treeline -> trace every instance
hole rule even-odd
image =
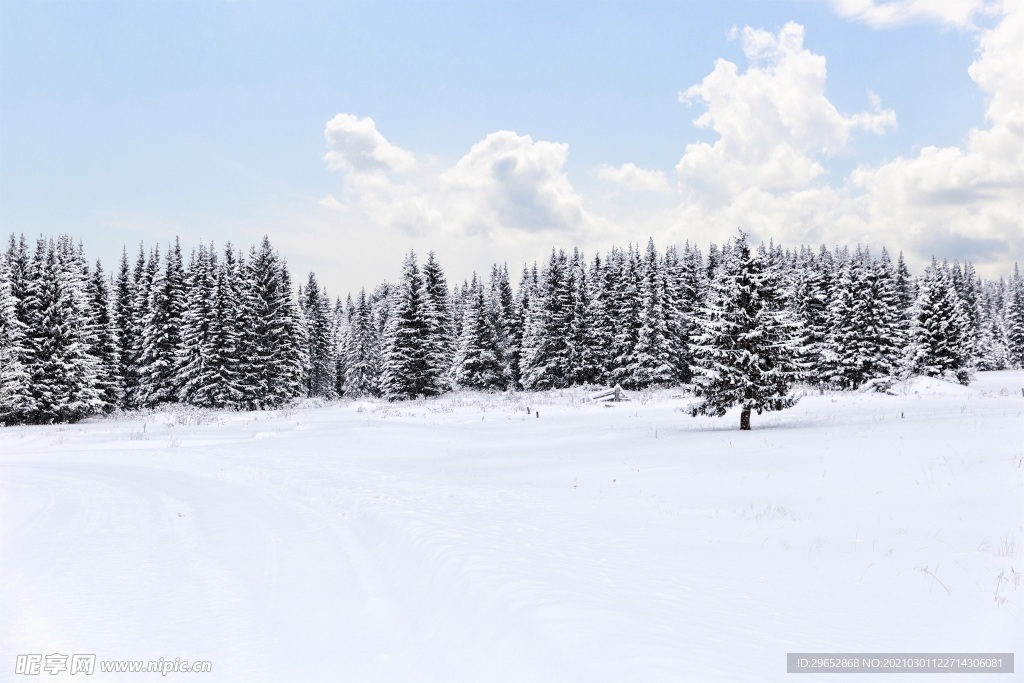
[[[286,264],[266,239],[246,252],[200,244],[185,260],[177,240],[165,251],[140,249],[133,264],[125,251],[117,273],[108,278],[99,263],[91,267],[70,237],[39,238],[33,247],[12,235],[0,263],[0,423],[70,422],[92,414],[178,402],[200,406],[248,409],[274,408],[300,396],[329,398],[379,396],[394,400],[439,394],[456,388],[536,390],[586,384],[620,384],[627,388],[691,385],[728,374],[720,349],[742,346],[753,368],[761,361],[750,349],[785,360],[786,382],[800,380],[823,386],[854,389],[875,378],[919,373],[968,382],[975,370],[1024,367],[1024,283],[1018,269],[1009,279],[981,280],[970,264],[934,262],[918,277],[911,276],[900,254],[894,263],[886,251],[874,255],[866,249],[759,246],[754,254],[758,282],[749,287],[737,267],[737,250],[747,251],[743,237],[704,252],[690,244],[659,251],[654,246],[614,248],[603,256],[553,250],[545,264],[524,267],[514,287],[506,264],[451,287],[432,252],[421,266],[413,252],[406,257],[400,278],[343,300],[330,298],[312,273],[296,293]],[[771,317],[771,326],[726,329],[735,306]],[[764,337],[767,329],[779,337],[748,344],[737,336]]]

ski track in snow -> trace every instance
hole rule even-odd
[[[608,407],[585,403],[581,390],[515,396],[463,394],[401,404],[362,401],[268,413],[161,412],[58,426],[0,428],[0,666],[11,672],[16,653],[96,653],[98,660],[210,659],[215,681],[460,681],[785,680],[785,652],[1024,652],[1024,557],[1024,397],[1024,372],[983,373],[969,389],[920,378],[897,395],[811,393],[790,411],[753,417],[754,431],[740,433],[734,412],[722,420],[689,418],[671,391],[636,394],[633,402]],[[97,674],[91,680],[157,680],[160,674]],[[874,673],[870,681],[906,680]]]

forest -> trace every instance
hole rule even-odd
[[[413,399],[457,390],[530,391],[592,385],[620,385],[627,389],[678,386],[704,400],[692,412],[719,415],[737,403],[760,412],[792,406],[794,385],[843,390],[885,387],[888,381],[918,373],[967,384],[976,370],[1024,368],[1024,282],[1017,266],[1009,277],[981,279],[971,264],[933,260],[920,275],[911,274],[902,256],[863,247],[751,246],[743,232],[704,251],[690,242],[658,251],[652,239],[644,246],[613,247],[603,255],[553,249],[545,263],[524,265],[515,284],[505,263],[451,286],[432,251],[421,264],[413,251],[405,256],[400,278],[333,300],[313,272],[296,288],[286,262],[266,238],[248,250],[202,243],[185,255],[178,240],[163,249],[141,245],[133,262],[126,249],[114,274],[86,261],[84,246],[66,235],[38,238],[32,247],[24,236],[11,235],[0,259],[0,424],[68,423],[92,415],[175,403],[242,410],[274,409],[300,397]]]

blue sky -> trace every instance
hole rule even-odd
[[[0,4],[0,233],[72,233],[110,267],[124,244],[164,242],[178,233],[188,246],[201,239],[247,245],[266,232],[300,273],[314,268],[335,294],[395,276],[404,251],[434,249],[454,280],[506,258],[514,269],[555,245],[602,249],[613,243],[723,240],[739,226],[786,244],[862,242],[904,250],[917,265],[930,256],[973,259],[987,275],[1006,274],[1024,253],[1021,164],[1005,150],[1023,147],[1013,118],[1020,115],[1021,7],[1016,3],[837,0],[833,2],[117,2],[35,2],[3,0]]]

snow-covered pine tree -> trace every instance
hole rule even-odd
[[[1020,273],[1019,265],[1015,262],[1013,274],[1008,283],[1006,293],[1005,316],[1005,327],[1009,359],[1015,368],[1024,368],[1024,276]]]
[[[423,316],[425,293],[414,251],[410,251],[403,264],[401,277],[391,290],[386,331],[383,337],[381,388],[382,395],[389,400],[397,400],[414,398],[421,393],[424,386],[424,353],[423,342],[426,332]]]
[[[507,382],[499,356],[498,340],[492,318],[488,313],[488,307],[483,284],[474,271],[469,287],[469,293],[463,312],[462,332],[457,347],[453,377],[457,386],[471,389],[492,390],[503,388]]]
[[[183,317],[178,363],[180,374],[177,401],[203,407],[216,407],[219,399],[216,383],[218,374],[215,363],[220,351],[214,347],[215,342],[214,332],[218,300],[217,281],[217,258],[212,243],[209,249],[201,243],[191,259],[186,278],[186,305]]]
[[[678,356],[678,350],[672,348],[665,305],[665,281],[664,264],[655,248],[653,239],[649,239],[642,264],[639,291],[639,328],[636,334],[636,343],[629,357],[628,373],[629,387],[638,388],[665,386],[672,384],[677,374],[672,360]]]
[[[111,316],[111,300],[109,283],[103,271],[101,262],[97,260],[95,268],[88,280],[87,295],[89,305],[90,329],[90,343],[89,352],[97,361],[96,389],[98,389],[102,412],[110,412],[121,404],[123,391],[118,370],[120,364],[118,355],[117,332]]]
[[[956,292],[947,264],[938,264],[934,259],[921,278],[912,318],[911,339],[906,360],[906,367],[911,373],[945,378],[967,385],[973,375],[972,357],[973,353],[968,317]]]
[[[422,341],[423,355],[422,378],[418,393],[429,396],[441,394],[449,388],[449,379],[454,358],[455,344],[451,314],[450,296],[446,279],[441,266],[436,259],[435,254],[430,251],[422,270],[423,305],[421,311],[424,334]]]
[[[178,364],[181,342],[181,325],[185,309],[185,277],[180,246],[177,237],[172,247],[168,250],[163,271],[158,271],[149,289],[149,299],[142,337],[142,349],[139,361],[143,387],[142,402],[146,407],[176,401],[179,388],[180,368]]]
[[[641,292],[642,269],[639,252],[630,244],[626,252],[613,250],[608,256],[607,262],[612,276],[609,282],[609,287],[613,329],[611,343],[611,361],[608,375],[609,382],[627,387],[634,387],[635,354],[641,322],[640,318],[642,309]]]
[[[102,407],[96,386],[97,360],[89,354],[89,316],[84,273],[74,247],[67,235],[59,235],[56,241],[39,238],[32,264],[28,290],[32,317],[27,338],[32,350],[29,370],[35,405],[33,421],[39,423],[72,422],[99,411]]]
[[[241,355],[242,345],[239,340],[244,327],[241,317],[243,311],[238,303],[243,299],[240,266],[232,245],[229,241],[224,247],[222,258],[216,263],[213,317],[210,329],[212,353],[211,364],[213,371],[211,379],[211,400],[213,406],[234,409],[243,408],[245,400],[243,359]]]
[[[352,302],[352,296],[348,295],[342,304],[341,297],[337,297],[334,302],[334,314],[332,320],[334,328],[332,335],[334,342],[334,392],[336,396],[345,396],[345,385],[346,365],[348,361],[348,343],[351,330],[352,312],[355,306]]]
[[[982,370],[1003,370],[1011,368],[1008,339],[1005,323],[1006,282],[1004,278],[981,282],[980,311],[980,326],[977,343],[977,369]]]
[[[694,313],[700,301],[704,287],[702,280],[703,270],[700,251],[687,242],[684,246],[682,256],[674,245],[667,247],[665,255],[665,304],[666,328],[670,362],[673,369],[673,381],[680,383],[687,383],[691,380],[690,366],[693,358],[689,348],[691,337],[694,333]]]
[[[522,372],[523,364],[522,359],[525,328],[530,302],[536,291],[537,279],[536,262],[532,271],[524,264],[517,292],[512,321],[510,327],[510,365],[512,386],[516,388],[522,388]]]
[[[353,310],[346,347],[346,360],[345,397],[356,398],[379,395],[380,357],[380,340],[373,319],[373,312],[365,290],[361,289]]]
[[[570,303],[566,283],[567,257],[564,251],[557,252],[553,249],[547,266],[543,269],[535,291],[531,296],[524,326],[523,350],[521,359],[522,371],[521,383],[527,391],[566,387],[567,346],[566,335],[568,327]]]
[[[721,262],[713,277],[706,304],[702,307],[698,319],[701,332],[694,344],[695,364],[692,391],[702,401],[691,409],[691,414],[721,416],[732,406],[741,406],[740,430],[750,430],[750,413],[779,410],[792,406],[797,400],[789,391],[799,374],[794,357],[798,340],[794,332],[794,323],[782,304],[780,275],[761,256],[753,256],[742,231],[732,243],[731,248],[721,254]]]
[[[507,387],[514,381],[513,360],[513,338],[512,328],[516,321],[515,299],[508,272],[507,263],[500,266],[493,264],[488,289],[487,308],[497,339],[498,359],[502,369],[503,387]]]
[[[304,315],[307,347],[306,392],[308,397],[336,398],[334,374],[335,368],[334,349],[331,332],[331,307],[325,290],[321,289],[314,273],[311,272],[302,296],[301,303]]]
[[[135,319],[135,283],[129,263],[127,249],[123,248],[120,265],[113,289],[112,322],[114,327],[118,361],[117,374],[118,382],[121,393],[119,407],[128,409],[134,405],[134,398],[137,394],[138,378],[135,352],[140,346],[141,340],[136,337],[141,328]],[[140,256],[144,259],[140,247]]]
[[[590,298],[591,290],[587,276],[587,260],[580,251],[574,248],[573,255],[569,261],[566,276],[566,285],[569,296],[568,326],[566,338],[566,382],[571,385],[590,384],[600,381],[602,370],[598,358],[599,347],[593,317],[593,309]]]
[[[23,284],[15,282],[16,276],[11,262],[17,258],[17,247],[12,233],[7,256],[0,255],[0,424],[17,424],[31,421],[34,411],[34,403],[30,386],[31,377],[26,366],[27,355],[26,326],[18,317],[19,300],[14,292],[23,290]]]
[[[609,357],[611,342],[614,332],[614,324],[609,311],[609,297],[607,287],[608,279],[606,261],[601,258],[600,254],[596,253],[590,265],[587,281],[589,292],[589,315],[592,344],[591,350],[595,367],[594,382],[603,383],[607,381],[610,363]]]

